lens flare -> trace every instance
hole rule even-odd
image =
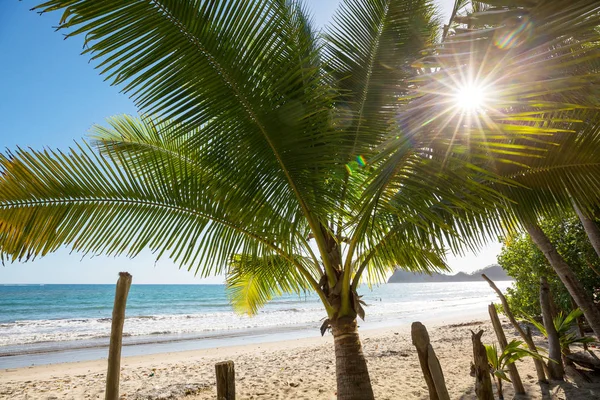
[[[357,161],[359,165],[359,166],[364,167],[366,164],[367,163],[365,158],[361,155],[357,156]]]
[[[476,111],[482,109],[485,105],[486,98],[485,93],[485,89],[483,86],[475,84],[468,84],[458,88],[454,97],[457,107],[464,112],[471,112]]]
[[[531,37],[533,30],[533,24],[527,16],[526,16],[507,21],[504,27],[496,32],[494,36],[494,42],[497,47],[501,49],[510,49],[516,47],[525,42]]]

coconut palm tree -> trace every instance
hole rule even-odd
[[[40,12],[63,11],[59,27],[68,37],[85,35],[85,50],[105,78],[131,95],[145,117],[118,116],[108,120],[107,126],[94,126],[90,139],[66,151],[18,149],[0,156],[0,257],[3,261],[30,260],[66,246],[81,253],[136,256],[146,247],[203,277],[225,273],[233,307],[251,314],[281,292],[313,291],[321,298],[326,319],[320,330],[331,328],[335,345],[338,399],[373,399],[373,393],[357,330],[357,317],[364,317],[364,304],[357,293],[360,282],[382,280],[396,267],[427,272],[445,269],[444,250],[478,245],[485,236],[498,231],[500,195],[481,182],[493,178],[464,159],[465,146],[453,147],[447,135],[411,132],[397,120],[398,99],[407,94],[415,71],[410,65],[436,37],[438,29],[431,3],[426,0],[344,0],[326,35],[316,34],[300,2],[279,0],[141,0],[122,2],[107,0],[51,0],[37,7]],[[393,179],[380,180],[377,167],[387,159],[375,156],[379,147],[391,134],[395,143]],[[365,189],[377,187],[378,181],[384,182],[374,196]],[[436,154],[443,146],[446,156],[442,161]],[[474,139],[474,153],[484,143]]]
[[[581,222],[588,237],[597,255],[600,257],[600,228],[596,221],[595,212],[588,210],[583,211],[574,201],[573,206],[576,213]]]
[[[583,290],[570,268],[536,223],[544,215],[559,216],[565,211],[572,209],[572,201],[584,210],[592,210],[600,204],[600,137],[597,86],[600,81],[600,3],[592,0],[558,1],[535,0],[511,1],[485,0],[476,2],[477,7],[461,16],[466,1],[458,1],[444,42],[433,49],[430,54],[414,63],[424,71],[415,81],[417,87],[405,112],[414,129],[445,130],[454,132],[453,143],[465,143],[485,137],[490,157],[479,163],[481,167],[511,181],[513,185],[492,185],[505,195],[512,212],[505,226],[510,229],[525,229],[545,255],[585,315],[596,335],[600,336],[600,313]],[[394,165],[391,161],[386,168],[390,172]]]

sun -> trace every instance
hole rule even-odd
[[[454,96],[454,99],[457,107],[464,112],[475,112],[484,108],[486,101],[486,89],[481,85],[471,83],[458,87]]]

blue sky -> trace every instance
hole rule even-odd
[[[40,149],[44,147],[65,148],[82,138],[93,124],[102,122],[109,116],[122,113],[136,114],[136,109],[131,100],[119,92],[119,88],[109,86],[88,61],[87,57],[79,55],[82,49],[82,37],[66,40],[52,28],[58,23],[59,14],[39,15],[28,10],[37,2],[27,1],[4,0],[0,14],[0,101],[0,149],[13,149],[17,146]],[[98,257],[82,259],[79,255],[62,250],[45,258],[26,263],[9,264],[0,268],[0,283],[114,283],[118,271],[126,270],[133,274],[135,283],[221,283],[223,278],[218,277],[201,280],[188,271],[180,270],[166,259],[156,263],[150,251],[135,259]],[[500,246],[493,244],[481,252],[479,256],[469,254],[463,258],[450,258],[450,264],[455,271],[473,271],[494,262]],[[338,0],[306,0],[307,5],[312,9],[318,27],[326,24],[337,7]],[[441,0],[439,6],[446,15],[452,7],[453,0]]]

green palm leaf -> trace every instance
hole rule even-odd
[[[284,257],[274,255],[259,257],[243,254],[239,254],[232,257],[227,274],[227,284],[229,297],[235,310],[252,315],[256,314],[259,308],[269,301],[275,296],[279,296],[284,293],[293,293],[300,294],[313,289],[310,282],[301,273],[297,267],[297,263],[305,265],[310,269],[310,260],[303,260],[298,256],[295,263]]]
[[[0,181],[0,219],[3,223],[1,255],[2,259],[27,259],[45,255],[66,244],[74,250],[89,254],[127,255],[133,257],[147,247],[157,252],[157,258],[166,254],[176,262],[205,276],[224,271],[231,254],[241,249],[250,254],[287,254],[275,245],[277,238],[264,229],[264,221],[255,220],[254,224],[240,224],[241,215],[232,215],[226,204],[214,202],[210,193],[204,192],[197,177],[191,176],[178,180],[167,179],[168,174],[155,173],[142,176],[122,158],[98,157],[85,145],[67,153],[23,151],[0,157],[1,176]],[[160,165],[154,165],[154,171],[161,172]]]
[[[189,146],[201,146],[205,159],[224,169],[234,160],[238,171],[259,170],[258,174],[273,184],[280,194],[281,208],[295,208],[299,205],[316,231],[316,215],[327,209],[330,187],[311,175],[328,172],[336,165],[336,158],[323,155],[335,155],[340,146],[328,127],[332,92],[323,79],[310,26],[296,2],[272,1],[245,1],[193,2],[169,1],[116,3],[111,1],[74,1],[54,0],[38,6],[42,11],[65,10],[60,29],[69,31],[67,37],[86,34],[86,50],[112,84],[124,85],[122,90],[131,94],[139,107],[147,113],[180,125],[184,135],[202,125],[196,136],[188,140]]]

